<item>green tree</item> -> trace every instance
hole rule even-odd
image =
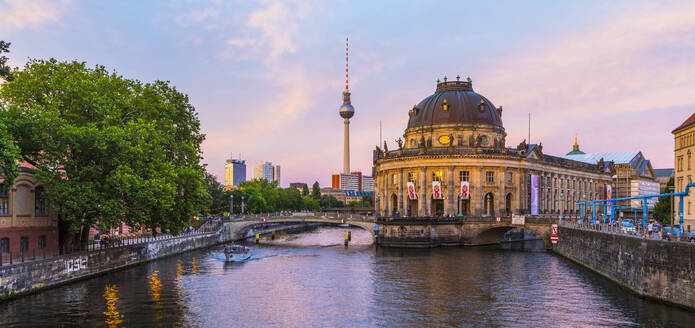
[[[0,88],[0,100],[6,103],[8,109],[0,112],[0,122],[6,122],[8,134],[20,149],[22,158],[36,167],[36,177],[46,184],[46,192],[55,213],[59,213],[69,228],[85,245],[90,227],[108,228],[124,222],[132,226],[160,227],[164,230],[177,231],[209,200],[205,188],[204,169],[200,164],[200,144],[204,139],[195,110],[185,94],[179,92],[167,82],[144,83],[124,78],[99,66],[88,68],[81,62],[62,62],[51,60],[30,60],[22,70],[13,72],[14,80]]]
[[[12,185],[18,174],[18,167],[17,163],[21,158],[20,150],[10,138],[6,125],[3,121],[0,120],[0,175],[4,178],[6,187]],[[1,107],[0,111],[4,111]],[[1,102],[0,106],[2,106]]]
[[[664,224],[670,224],[671,216],[671,197],[667,196],[659,197],[658,201],[653,210],[653,217],[658,221]],[[669,191],[669,187],[674,185],[674,178],[670,178],[666,185],[665,193]]]
[[[302,191],[301,194],[302,196],[306,196],[309,195],[309,190],[307,185],[305,183],[302,187]]]
[[[21,157],[19,149],[15,143],[11,140],[5,122],[0,119],[0,174],[5,180],[7,186],[12,185],[18,173],[18,168],[17,161],[19,161]],[[12,78],[10,69],[6,64],[9,58],[3,55],[0,58],[0,78],[10,81]],[[10,43],[0,40],[0,54],[9,53],[9,49]],[[4,103],[0,102],[0,111],[5,111]]]
[[[8,81],[13,81],[12,71],[10,67],[6,65],[6,64],[9,59],[7,56],[1,55],[4,53],[10,53],[9,48],[11,43],[1,40],[0,41],[0,77]]]
[[[318,200],[321,198],[319,182],[315,181],[312,186],[312,190],[311,195],[314,199]]]

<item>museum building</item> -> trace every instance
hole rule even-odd
[[[457,76],[457,81],[438,81],[435,92],[408,111],[409,121],[402,138],[397,139],[397,149],[389,150],[386,142],[383,149],[377,146],[373,156],[376,200],[375,205],[378,214],[384,216],[509,216],[513,214],[538,215],[579,215],[578,201],[610,198],[611,178],[614,173],[613,163],[600,160],[593,164],[544,154],[541,144],[527,144],[526,139],[514,147],[507,147],[505,130],[502,121],[502,107],[497,107],[485,97],[473,91],[471,80],[461,82]]]

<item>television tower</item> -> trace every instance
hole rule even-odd
[[[354,108],[351,104],[348,82],[348,39],[346,36],[346,86],[343,92],[343,105],[340,107],[339,112],[340,116],[344,119],[344,150],[343,169],[343,173],[350,174],[350,167],[349,144],[349,120],[354,114]]]

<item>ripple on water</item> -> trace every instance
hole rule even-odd
[[[509,251],[493,247],[421,249],[377,249],[372,245],[370,232],[352,229],[353,244],[346,250],[340,242],[346,230],[337,228],[323,228],[311,233],[280,237],[271,245],[251,245],[255,254],[249,262],[227,264],[220,260],[220,247],[164,259],[68,285],[0,304],[0,327],[27,326],[36,327],[61,325],[108,326],[107,320],[123,320],[115,326],[132,327],[181,326],[200,327],[251,326],[276,327],[464,327],[468,326],[541,327],[600,327],[659,326],[688,327],[695,319],[695,314],[653,303],[634,297],[599,276],[555,256],[541,252]],[[117,286],[117,299],[104,297],[105,286]],[[118,312],[122,318],[105,314]]]

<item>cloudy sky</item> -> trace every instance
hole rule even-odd
[[[224,161],[233,153],[247,160],[249,178],[258,161],[270,161],[282,165],[282,186],[295,182],[330,184],[330,175],[342,168],[342,121],[337,114],[344,82],[345,36],[350,38],[350,87],[356,112],[351,122],[351,169],[371,173],[371,151],[379,140],[379,121],[383,121],[383,135],[392,147],[406,126],[408,109],[433,92],[438,77],[471,76],[475,90],[503,108],[508,145],[515,145],[526,138],[529,112],[532,118],[531,142],[543,142],[545,153],[560,155],[569,151],[576,133],[584,152],[642,151],[655,168],[673,167],[673,137],[669,132],[695,111],[695,9],[693,1],[653,3],[633,1],[497,1],[490,3],[419,1],[412,4],[404,1],[134,1],[0,0],[0,39],[12,42],[11,63],[21,67],[28,58],[56,58],[104,65],[125,76],[145,81],[168,80],[189,95],[198,112],[207,138],[202,147],[209,170],[222,180]]]

